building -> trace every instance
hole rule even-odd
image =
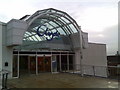
[[[120,63],[120,56],[114,55],[109,55],[108,57],[107,55],[108,65],[109,66],[118,66]]]
[[[107,56],[108,64],[109,77],[115,76],[113,77],[117,76],[116,77],[120,75],[120,57],[117,53],[116,55],[113,55]]]
[[[81,75],[87,74],[85,75],[94,75],[103,77],[107,77],[107,71],[106,67],[107,67],[106,46],[105,44],[91,43],[88,42],[88,33],[81,31],[80,27],[74,19],[65,12],[51,8],[43,10],[40,10],[36,12],[32,15],[27,15],[18,20],[17,19],[13,19],[11,20],[7,23],[0,22],[0,69],[9,71],[9,78],[16,77],[18,78],[26,73],[29,74],[39,74],[43,72],[51,72],[53,73],[65,71],[71,72],[73,69],[77,72],[78,70]]]
[[[119,18],[120,14],[120,0],[118,3],[118,53],[120,56],[120,39],[119,41],[120,35],[120,16]]]

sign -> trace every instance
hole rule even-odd
[[[48,27],[45,25],[40,25],[37,29],[37,35],[40,37],[45,36],[47,41],[51,41],[54,37],[60,37],[60,33],[56,30],[56,32],[54,32],[50,31]],[[44,31],[40,31],[41,26],[44,26],[46,29]]]

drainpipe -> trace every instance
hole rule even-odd
[[[82,64],[83,56],[82,51],[83,47],[82,40],[82,35],[81,26],[79,31],[80,41],[80,53],[79,51],[80,55],[80,66],[81,76],[83,76],[83,68]]]

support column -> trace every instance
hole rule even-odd
[[[2,65],[3,61],[1,60],[3,60],[2,55],[2,23],[0,21],[0,90],[2,89],[2,71],[1,73],[2,69]]]
[[[30,75],[30,56],[28,56],[28,69]]]
[[[67,55],[67,69],[69,73],[69,52]]]
[[[38,75],[38,63],[37,54],[37,50],[36,52],[36,75]]]
[[[52,57],[52,51],[51,53],[51,73],[53,73],[52,64],[52,59],[53,55]]]
[[[19,65],[20,58],[19,51],[18,52],[18,65],[17,69],[18,67],[18,72],[16,73],[18,73],[17,77],[19,78],[20,76]]]
[[[60,51],[59,61],[60,59],[59,63],[60,61],[60,72],[61,70],[61,53]]]

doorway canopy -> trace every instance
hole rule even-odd
[[[54,32],[58,31],[60,34],[61,35],[69,35],[75,33],[77,33],[79,29],[79,27],[74,19],[71,17],[66,13],[62,11],[51,8],[43,10],[40,10],[38,11],[31,16],[29,16],[25,18],[22,18],[28,22],[29,26],[26,33],[25,34],[23,40],[37,41],[41,41],[46,40],[45,36],[39,37],[36,32],[37,32],[37,29],[40,25],[44,25],[48,27],[50,31]],[[44,28],[47,28],[43,26],[43,27],[41,26],[39,29],[44,32],[46,29]]]
[[[25,46],[26,44],[26,46],[31,43],[33,44],[34,43],[38,43],[45,42],[49,40],[53,43],[53,41],[59,43],[63,42],[62,43],[64,44],[71,45],[72,42],[70,36],[71,35],[75,33],[78,33],[80,29],[80,28],[74,19],[65,12],[51,8],[48,9],[40,10],[36,12],[32,15],[27,15],[21,18],[20,20],[26,21],[28,23],[28,27],[27,30],[24,35],[23,40],[23,45],[21,47]],[[62,42],[61,40],[57,41],[54,39],[58,38],[59,40],[59,37],[62,38]],[[55,34],[53,38],[51,34]],[[38,32],[41,33],[39,36]],[[47,33],[47,34],[44,33],[48,32]],[[50,40],[53,39],[52,41]],[[57,32],[57,36],[56,34]]]

